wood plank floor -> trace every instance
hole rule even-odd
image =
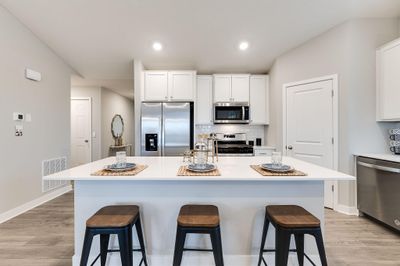
[[[60,197],[0,225],[0,266],[23,266],[27,265],[34,266],[70,266],[73,253],[73,193],[68,193]],[[328,257],[329,265],[340,266],[377,266],[382,265],[400,266],[400,235],[393,232],[367,219],[339,214],[326,209],[326,230],[325,243]]]

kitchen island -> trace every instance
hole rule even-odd
[[[223,157],[216,163],[221,174],[220,176],[177,176],[179,166],[184,164],[181,157],[128,157],[128,162],[149,165],[146,169],[134,176],[92,176],[91,174],[116,161],[114,156],[104,159],[44,177],[48,180],[73,180],[75,185],[75,232],[75,254],[73,258],[73,265],[79,265],[86,220],[103,206],[115,204],[135,204],[140,206],[147,251],[150,265],[155,266],[171,265],[176,233],[176,218],[182,205],[191,203],[200,204],[213,204],[218,206],[221,219],[221,231],[225,265],[236,266],[256,265],[260,243],[265,205],[270,204],[296,204],[302,206],[320,219],[323,229],[324,219],[324,180],[356,180],[352,176],[287,157],[283,157],[283,162],[307,174],[306,176],[263,176],[249,166],[269,162],[271,157]],[[212,253],[185,252],[181,266],[190,265],[214,265]],[[186,240],[186,247],[211,247],[209,236],[191,235]],[[313,259],[319,263],[317,252],[314,241],[306,237],[305,250]],[[109,265],[120,265],[118,253],[114,253],[108,258]],[[273,247],[274,239],[274,231],[271,226],[266,243],[268,247]],[[99,248],[97,239],[95,238],[91,252],[92,259],[97,256]],[[297,266],[296,256],[292,253],[288,261]],[[268,262],[273,263],[273,254],[265,254]],[[134,252],[135,264],[140,260],[141,254]],[[116,239],[111,239],[111,243],[117,247]],[[134,235],[134,244],[138,243]]]

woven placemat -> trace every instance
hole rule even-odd
[[[95,176],[133,176],[139,173],[148,167],[147,165],[137,165],[134,169],[127,171],[118,172],[114,172],[103,169],[95,172],[90,175]]]
[[[187,167],[188,166],[180,166],[180,168],[178,170],[177,176],[219,176],[221,175],[218,169],[219,168],[217,168],[212,171],[206,172],[203,173],[190,171]]]
[[[259,173],[264,176],[304,176],[308,175],[303,172],[296,170],[290,171],[292,172],[282,173],[272,172],[264,169],[262,168],[258,165],[250,165],[251,169],[252,168]]]

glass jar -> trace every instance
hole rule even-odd
[[[193,152],[193,162],[200,168],[206,168],[206,167],[208,160],[208,148],[206,143],[203,142],[199,142],[195,144]]]

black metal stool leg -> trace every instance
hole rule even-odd
[[[210,233],[211,240],[212,244],[214,258],[216,266],[222,266],[224,265],[223,258],[222,244],[220,231],[220,227],[218,227]]]
[[[91,230],[87,228],[86,228],[83,245],[81,257],[80,266],[87,266],[89,256],[92,242],[94,236]]]
[[[300,234],[302,233],[298,234],[295,234],[294,237],[295,237],[296,249],[298,260],[299,266],[303,266],[304,264],[304,234]]]
[[[318,249],[321,262],[322,266],[326,266],[328,265],[323,241],[322,233],[320,229],[316,230],[315,229],[315,233],[314,231],[313,234],[316,240],[316,242]]]
[[[108,234],[101,234],[100,237],[100,242],[101,266],[105,266],[106,264],[107,255],[109,242],[110,235]]]
[[[122,266],[132,266],[133,262],[132,245],[129,244],[133,242],[128,239],[133,236],[130,234],[131,232],[127,226],[126,228],[122,229],[121,230],[118,234],[119,245],[120,249],[120,253]]]
[[[147,261],[145,247],[143,235],[142,228],[141,224],[140,215],[139,215],[135,224],[136,230],[138,237],[139,242],[143,260],[145,266],[148,266]]]
[[[267,215],[265,215],[263,228],[262,235],[262,239],[260,248],[258,264],[256,265],[260,266],[262,261],[263,253],[263,252],[265,245],[268,229],[269,225],[269,221],[267,217]]]
[[[275,237],[276,248],[275,265],[278,266],[287,266],[289,250],[290,242],[290,233],[286,230],[282,229],[278,227],[277,229],[276,227],[276,239]]]
[[[173,266],[180,266],[182,260],[184,245],[185,244],[186,232],[184,232],[178,225],[177,230],[176,238],[173,262]]]

